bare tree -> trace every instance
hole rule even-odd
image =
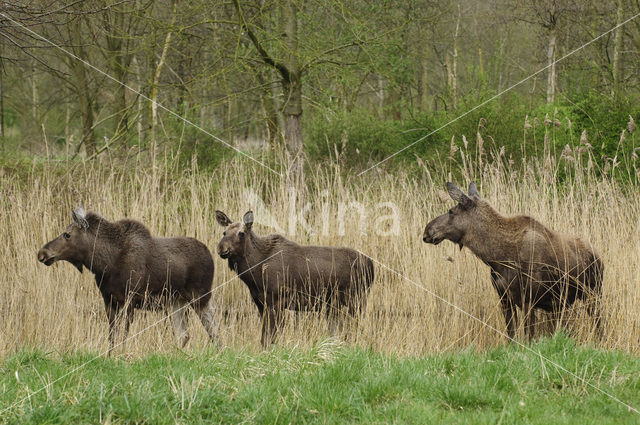
[[[68,25],[68,31],[70,40],[73,44],[73,53],[77,58],[67,57],[69,67],[73,74],[74,78],[74,86],[79,104],[82,123],[82,138],[79,146],[84,143],[87,155],[91,156],[95,154],[97,149],[94,130],[94,114],[95,100],[94,102],[95,91],[90,87],[88,71],[85,64],[88,58],[81,31],[81,20],[79,18],[71,21]]]
[[[624,28],[620,26],[622,24],[624,11],[623,0],[617,0],[616,11],[616,25],[618,25],[615,34],[614,49],[612,63],[612,84],[611,93],[616,94],[620,91],[621,69],[620,62],[622,53]]]
[[[302,176],[303,169],[302,110],[302,70],[298,57],[298,35],[297,8],[292,0],[283,1],[280,7],[283,43],[287,52],[282,60],[274,58],[265,48],[253,29],[246,19],[239,0],[233,0],[242,27],[253,44],[263,62],[277,71],[281,79],[284,101],[285,129],[285,141],[287,149],[289,173]]]

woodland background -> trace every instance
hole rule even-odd
[[[382,1],[190,1],[82,1],[4,2],[0,8],[0,155],[5,158],[47,156],[70,159],[160,150],[188,163],[197,155],[200,166],[213,167],[235,152],[196,128],[196,126],[253,155],[287,154],[292,166],[299,166],[303,160],[337,160],[355,169],[382,159],[542,69],[538,74],[456,121],[399,155],[399,160],[453,156],[464,134],[473,149],[494,148],[515,162],[537,150],[536,138],[560,154],[565,147],[587,146],[601,167],[616,166],[619,152],[636,153],[621,130],[639,110],[640,19],[631,20],[563,60],[557,60],[640,12],[639,0],[591,1],[560,0]],[[186,123],[164,107],[191,121]]]

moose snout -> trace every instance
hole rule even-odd
[[[430,244],[438,245],[443,239],[439,233],[441,233],[437,230],[433,228],[435,226],[427,225],[423,234],[423,242]]]
[[[45,265],[49,265],[53,263],[54,258],[44,249],[42,249],[38,251],[37,255],[38,261],[45,264]]]
[[[431,243],[433,242],[432,237],[430,234],[430,230],[428,226],[424,231],[423,236],[423,242],[427,243]]]
[[[225,259],[229,257],[231,252],[231,249],[228,247],[223,246],[219,245],[218,248],[218,253],[221,258]]]

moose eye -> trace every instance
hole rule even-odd
[[[226,231],[224,231],[223,234],[223,236],[226,236]]]
[[[448,212],[448,213],[451,217],[453,214],[453,209],[450,209]]]
[[[238,233],[238,235],[240,238],[244,238],[245,237],[245,233],[241,231],[241,232]]]
[[[65,239],[68,239],[66,240],[70,239],[71,235],[69,233],[65,232],[63,235]]]

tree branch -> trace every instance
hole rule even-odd
[[[241,24],[241,28],[245,30],[249,38],[260,55],[264,63],[276,69],[282,76],[285,81],[290,81],[290,71],[285,65],[273,59],[263,47],[255,34],[248,25],[245,19],[240,5],[238,0],[233,0],[234,5],[238,14]]]

